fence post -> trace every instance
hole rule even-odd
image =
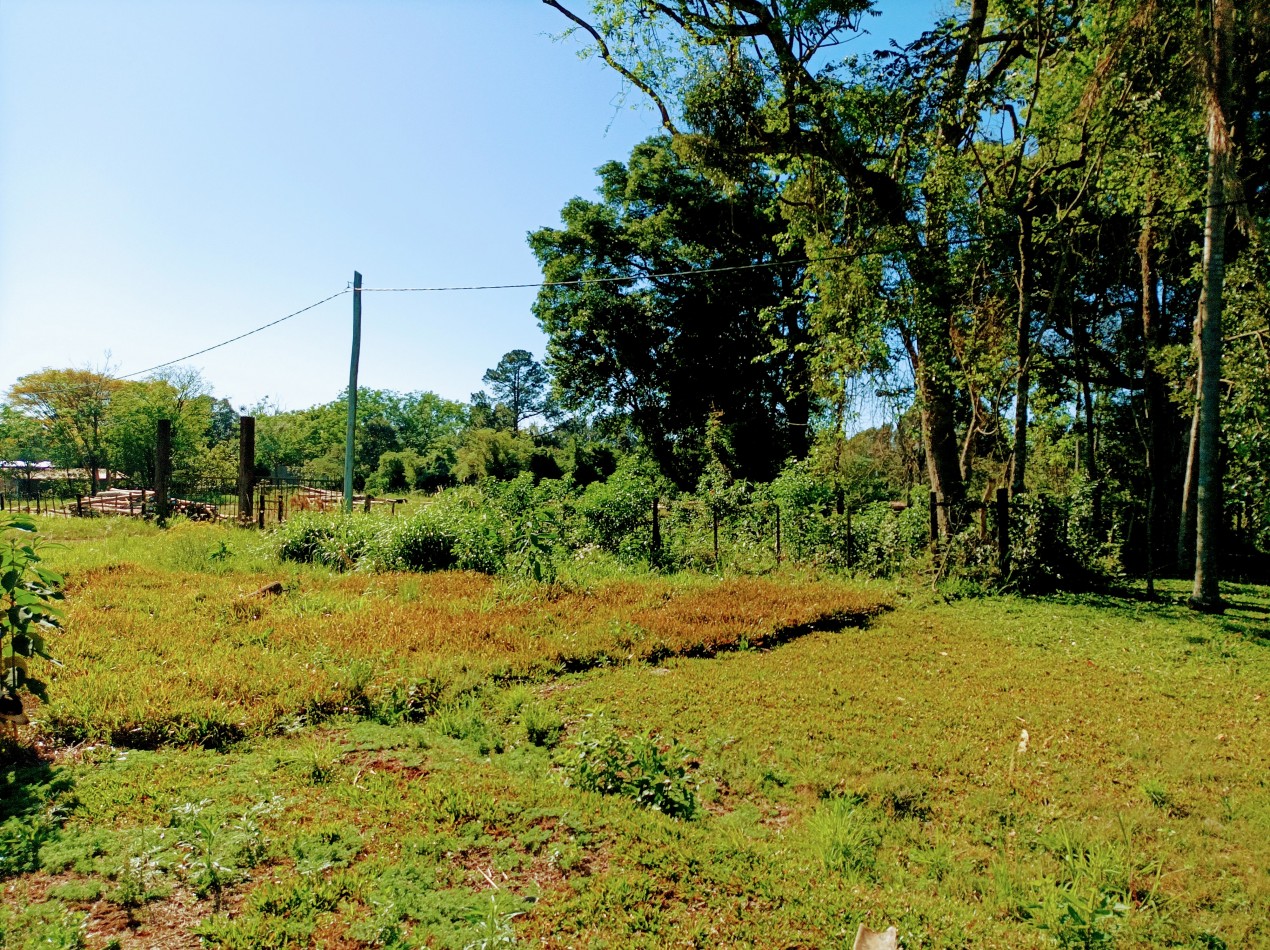
[[[277,498],[277,520],[279,524],[282,524],[284,520],[283,501],[283,495],[280,485],[279,488]]]
[[[1005,487],[997,488],[996,496],[997,518],[998,563],[999,569],[1004,574],[1009,568],[1009,502],[1008,491]]]
[[[169,514],[170,503],[169,496],[171,469],[171,436],[172,424],[170,419],[158,419],[157,423],[155,457],[155,480],[154,491],[156,518],[160,525],[165,525]]]
[[[719,561],[719,519],[717,509],[712,508],[713,545],[715,566],[718,567]]]
[[[853,543],[852,530],[852,516],[851,511],[848,507],[845,512],[846,518],[846,565],[849,569],[853,566],[852,543]]]
[[[652,528],[651,551],[654,563],[658,563],[660,559],[662,543],[659,516],[659,497],[655,494],[652,501]]]
[[[776,558],[779,566],[782,562],[782,548],[781,525],[781,509],[778,501],[776,508],[775,528],[776,532]]]
[[[249,526],[252,522],[252,512],[255,460],[255,435],[254,416],[240,416],[238,487],[239,523]]]
[[[936,548],[938,544],[938,496],[935,490],[932,489],[929,493],[929,532],[930,542],[932,549]]]
[[[371,509],[372,500],[370,495],[366,495],[364,501],[364,513],[370,514]]]
[[[263,483],[260,488],[259,497],[259,502],[257,512],[258,527],[262,529],[265,527],[265,518],[266,512],[265,499],[266,489]]]

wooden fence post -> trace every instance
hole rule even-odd
[[[714,560],[716,567],[719,565],[719,519],[717,510],[712,507],[711,513],[712,515],[713,540]]]
[[[155,451],[155,477],[154,494],[156,517],[159,525],[165,525],[169,516],[170,501],[169,497],[171,470],[171,438],[172,424],[170,419],[158,419],[157,424]]]
[[[253,497],[255,458],[255,435],[254,416],[240,416],[238,490],[239,524],[250,525],[253,520]]]
[[[852,522],[852,515],[849,508],[845,511],[846,519],[846,565],[849,569],[853,566],[852,543],[853,543]]]
[[[1009,498],[1008,491],[1004,486],[996,491],[998,558],[998,568],[1004,574],[1009,569]]]
[[[263,483],[260,488],[259,497],[259,502],[257,510],[258,527],[262,530],[265,526],[266,507],[265,504],[266,489]]]
[[[657,563],[660,559],[662,543],[659,516],[659,497],[655,494],[652,501],[652,525],[651,552],[654,563]]]

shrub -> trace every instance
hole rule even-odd
[[[1024,593],[1044,593],[1059,589],[1073,589],[1088,586],[1095,578],[1069,542],[1069,530],[1072,520],[1065,506],[1049,494],[1029,494],[1016,497],[1011,506],[1010,566],[1007,582]]]
[[[896,512],[888,504],[876,503],[867,506],[852,518],[852,566],[872,576],[891,576],[898,572],[911,560],[921,555],[928,543],[927,513],[919,507],[912,507]]]
[[[305,512],[294,515],[276,531],[277,554],[282,560],[321,564],[340,570],[351,570],[372,548],[383,521],[362,514]]]
[[[507,524],[501,512],[475,488],[462,488],[442,493],[432,502],[408,518],[397,521],[380,535],[376,549],[376,560],[380,566],[393,570],[429,571],[455,569],[495,573],[505,564]]]
[[[651,552],[651,508],[656,491],[652,477],[640,469],[637,462],[628,458],[606,482],[595,482],[587,486],[577,504],[577,510],[583,521],[583,542],[595,544],[603,550],[629,560],[647,559]]]

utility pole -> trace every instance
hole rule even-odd
[[[355,271],[353,282],[353,324],[348,399],[348,412],[346,436],[346,450],[343,495],[343,507],[346,512],[351,512],[353,501],[353,470],[359,359],[361,327],[361,297],[362,275]]]

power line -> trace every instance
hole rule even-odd
[[[413,287],[361,288],[363,292],[412,293],[466,292],[514,289],[538,289],[554,287],[575,287],[593,284],[626,283],[648,280],[786,267],[799,267],[811,264],[864,259],[870,257],[972,245],[1001,239],[999,235],[974,235],[935,243],[900,244],[888,247],[792,260],[779,260],[710,267],[701,267],[623,276],[580,278],[562,281],[544,281],[520,283]],[[246,332],[186,355],[138,371],[113,378],[121,380],[132,379],[213,351],[282,323],[350,292],[353,288],[347,287],[314,303]],[[1192,214],[1211,209],[1253,204],[1254,199],[1244,198],[1188,208],[1172,209],[1136,216],[1142,221]],[[1098,229],[1104,226],[1103,222],[1085,220],[1034,229],[1034,235],[1054,232]],[[92,384],[30,392],[26,395],[52,395],[89,388]]]
[[[116,380],[125,380],[134,378],[154,371],[210,352],[253,335],[291,319],[350,292],[348,287],[298,310],[248,331],[197,351],[150,367],[146,369],[108,378]],[[58,387],[42,390],[24,392],[23,395],[40,396],[54,395],[67,392],[75,392],[94,387],[98,383],[84,383],[72,386]]]
[[[261,326],[190,354],[152,366],[146,369],[117,377],[121,379],[128,379],[143,375],[152,371],[202,355],[270,328],[317,307],[349,292],[347,288],[307,306]]]

